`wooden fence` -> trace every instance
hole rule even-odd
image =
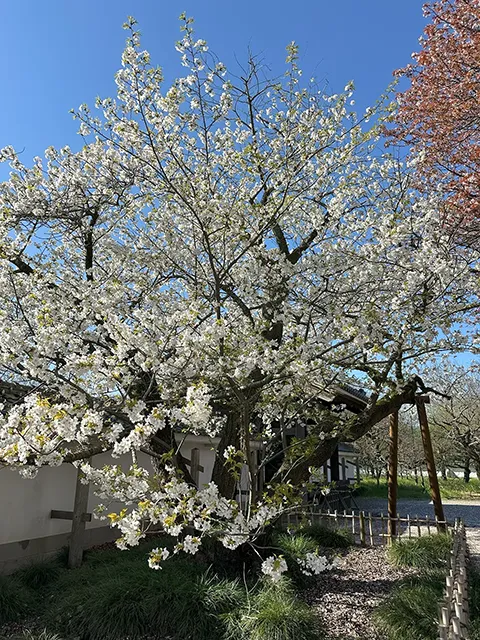
[[[389,544],[398,537],[419,537],[436,532],[445,532],[454,527],[447,521],[441,521],[436,518],[413,516],[409,515],[402,517],[398,514],[396,518],[390,518],[382,513],[374,516],[371,512],[357,511],[321,510],[314,508],[304,508],[283,514],[281,521],[282,525],[290,528],[298,525],[303,522],[344,529],[350,531],[355,543],[359,542],[363,546],[372,546]],[[392,522],[396,523],[396,534],[392,534]]]
[[[465,526],[463,522],[456,520],[453,532],[452,548],[450,554],[449,570],[446,579],[445,597],[439,606],[440,612],[440,620],[438,630],[439,640],[463,640],[468,638],[468,627],[469,619],[467,565],[468,553]]]

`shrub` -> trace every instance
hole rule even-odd
[[[45,630],[41,631],[43,632],[37,633],[30,631],[25,631],[22,636],[18,636],[10,640],[63,640],[56,634],[52,634]]]
[[[346,529],[332,529],[328,527],[317,524],[305,527],[302,527],[301,532],[309,537],[314,539],[317,545],[323,547],[327,548],[346,549],[354,544],[354,540],[351,532]]]
[[[33,563],[17,572],[15,575],[24,585],[33,589],[39,589],[58,579],[61,572],[61,568],[59,564],[51,561],[45,560]]]
[[[378,607],[374,614],[376,624],[380,631],[390,640],[397,640],[401,638],[407,640],[436,640],[438,632],[438,603],[442,596],[444,587],[444,574],[440,572],[427,576],[423,576],[407,581],[402,585],[395,589],[391,596]]]
[[[74,636],[82,629],[82,640],[118,640],[125,637],[133,640],[147,635],[152,638],[157,630],[161,637],[170,636],[178,640],[214,640],[222,635],[222,615],[241,605],[241,590],[238,584],[227,580],[220,580],[211,574],[202,577],[202,567],[191,560],[176,559],[166,562],[163,569],[154,572],[145,562],[128,560],[113,565],[97,563],[69,573],[59,582],[58,589],[62,591],[62,598],[57,598],[46,614],[45,622],[50,629]]]
[[[468,573],[468,581],[469,603],[470,620],[477,620],[480,622],[480,571],[476,567],[470,566]],[[480,623],[479,625],[479,631],[480,633]]]
[[[423,640],[436,639],[438,632],[438,603],[442,596],[445,583],[445,578],[442,572],[407,581],[396,589],[377,609],[373,615],[378,628],[382,631],[389,640]]]
[[[423,570],[436,569],[441,565],[446,565],[452,543],[450,534],[435,534],[430,536],[426,536],[419,538],[395,541],[388,549],[388,556],[393,565],[397,566],[418,568]]]
[[[15,577],[0,575],[0,625],[9,622],[17,620],[28,614],[33,604],[33,598],[30,590]]]
[[[318,544],[313,538],[302,533],[298,532],[293,534],[279,533],[274,534],[271,539],[270,544],[278,556],[279,550],[287,562],[290,576],[298,586],[304,587],[312,578],[304,574],[301,569],[298,563],[298,558],[304,558],[307,553],[315,553],[318,549]]]
[[[251,595],[248,605],[236,613],[226,616],[227,628],[225,637],[229,640],[316,640],[323,637],[318,627],[318,622],[312,609],[297,598],[289,582],[284,579],[277,585],[265,584],[255,593]]]
[[[310,552],[315,552],[318,547],[318,543],[311,537],[302,533],[295,533],[291,535],[284,533],[276,533],[272,539],[272,546],[281,550],[286,557],[287,560],[294,560],[299,557],[303,557]]]
[[[470,622],[469,635],[470,640],[480,640],[480,619],[476,619]]]

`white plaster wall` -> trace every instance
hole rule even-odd
[[[0,469],[0,514],[2,514],[0,522],[0,544],[69,532],[71,528],[71,522],[64,520],[50,519],[51,509],[72,510],[76,479],[76,470],[68,464],[55,468],[47,467],[40,469],[36,477],[32,479],[25,479],[16,472],[9,469]]]
[[[0,544],[34,539],[71,532],[71,521],[50,518],[51,510],[73,511],[77,471],[73,466],[65,464],[60,467],[42,467],[35,478],[27,479],[20,476],[18,472],[8,469],[0,469]],[[200,487],[210,481],[215,457],[215,447],[218,442],[207,438],[196,438],[188,437],[181,447],[182,455],[189,459],[193,447],[200,449],[200,463],[204,468],[199,477]],[[108,453],[95,456],[93,463],[99,467],[109,464],[120,464],[127,467],[131,464],[131,457],[127,455],[114,459]],[[150,457],[140,452],[137,463],[151,472],[153,468]],[[101,500],[97,498],[91,487],[88,506],[88,512],[92,513]],[[92,517],[92,521],[86,524],[88,529],[106,526],[106,521]],[[112,502],[108,507],[112,511],[122,506]]]

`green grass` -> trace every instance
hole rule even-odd
[[[28,615],[34,605],[34,598],[30,589],[23,584],[18,578],[8,576],[0,575],[0,625],[10,622],[16,621]]]
[[[445,583],[444,572],[438,572],[427,576],[423,575],[406,581],[395,589],[391,595],[374,611],[374,619],[377,627],[384,637],[390,640],[436,640],[438,633],[438,603],[442,597]]]
[[[15,636],[10,640],[142,640],[146,637],[176,640],[314,640],[322,637],[314,611],[297,596],[293,581],[285,579],[275,586],[270,580],[246,575],[246,580],[228,578],[228,572],[220,574],[207,566],[205,559],[179,555],[165,562],[161,570],[156,571],[149,568],[147,562],[148,553],[152,547],[171,543],[170,539],[160,540],[148,540],[130,551],[121,551],[111,548],[86,552],[82,568],[68,571],[58,559],[26,567],[13,576],[0,576],[0,624],[18,620],[25,627],[30,619],[34,622],[31,633]],[[274,536],[286,555],[293,557],[316,549],[319,543],[303,533],[294,536],[278,533]]]
[[[446,566],[451,547],[452,541],[450,534],[436,534],[428,536],[395,541],[388,549],[388,557],[391,563],[397,566],[404,567],[412,567],[427,571],[440,568]]]
[[[446,480],[439,479],[439,484],[442,497],[446,499],[456,499],[473,500],[480,499],[480,480],[473,478],[466,484],[462,478],[449,478]]]
[[[167,539],[160,542],[157,538],[125,552],[110,548],[86,552],[83,567],[72,572],[63,568],[60,562],[41,562],[21,570],[14,576],[2,577],[0,585],[0,621],[27,620],[32,611],[42,616],[35,622],[45,628],[44,635],[32,632],[27,640],[55,640],[79,638],[83,640],[140,640],[146,637],[170,638],[174,640],[261,640],[268,638],[275,640],[312,640],[317,637],[315,616],[307,606],[298,599],[292,586],[274,588],[264,580],[250,585],[248,594],[242,581],[221,577],[197,559],[179,556],[165,562],[162,570],[154,571],[147,566],[148,551],[154,546],[172,543]],[[302,536],[295,539],[284,535],[281,543],[293,553],[301,554],[317,548],[315,541]]]
[[[27,587],[34,589],[40,589],[44,587],[58,579],[62,571],[61,565],[55,561],[42,560],[31,564],[25,567],[16,573],[16,577]]]
[[[388,492],[388,486],[385,478],[380,479],[378,486],[375,479],[371,478],[363,478],[358,485],[356,490],[356,494],[363,497],[372,497],[387,498]],[[420,483],[416,484],[414,478],[398,478],[398,498],[419,499],[425,499],[430,497],[428,491],[428,481],[426,491]]]
[[[420,538],[396,541],[388,550],[388,558],[395,566],[413,567],[419,570],[419,574],[404,580],[395,588],[388,598],[378,606],[374,613],[375,623],[382,636],[390,640],[435,640],[438,635],[438,604],[444,594],[447,560],[452,543],[450,534],[436,534]]]
[[[439,478],[439,485],[442,498],[450,499],[476,500],[480,499],[480,480],[472,478],[469,483],[465,483],[462,478],[449,478],[446,480]],[[416,484],[414,478],[399,478],[398,485],[398,498],[411,499],[430,499],[428,479],[425,479],[426,485],[426,489],[424,489],[420,482]],[[361,480],[357,487],[356,492],[358,496],[367,497],[376,497],[386,499],[388,492],[386,479],[382,478],[378,485],[375,479],[366,477]]]
[[[246,606],[226,617],[227,630],[224,640],[317,640],[325,637],[318,626],[318,622],[312,609],[298,599],[292,586],[288,580],[284,579],[278,584],[264,583],[257,592],[253,594]]]
[[[155,571],[150,569],[145,561],[132,556],[119,562],[97,562],[72,572],[66,572],[55,589],[55,593],[62,593],[62,598],[55,598],[45,615],[44,621],[48,629],[74,637],[82,629],[82,640],[118,640],[125,637],[134,639],[151,634],[152,630],[161,629],[163,634],[179,640],[188,640],[194,637],[199,640],[214,640],[222,636],[222,624],[219,616],[241,605],[243,592],[238,583],[220,579],[213,575],[205,575],[205,567],[189,559],[176,559],[165,562],[163,570]]]

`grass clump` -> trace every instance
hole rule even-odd
[[[428,576],[420,576],[406,581],[395,590],[375,611],[374,618],[378,629],[390,640],[434,640],[438,637],[438,603],[443,594],[445,579],[442,571]]]
[[[50,633],[46,630],[39,632],[33,632],[27,630],[21,635],[12,637],[8,640],[63,640],[59,635]]]
[[[213,640],[222,638],[222,628],[221,616],[242,604],[242,591],[236,582],[218,579],[213,575],[205,575],[202,567],[194,562],[180,559],[166,562],[162,570],[153,572],[144,561],[135,561],[134,557],[122,563],[98,563],[67,574],[58,587],[63,593],[46,613],[45,621],[49,629],[74,636],[82,629],[82,640],[116,640],[127,637],[132,640],[153,634],[158,630],[162,637],[169,636],[178,640]]]
[[[446,564],[450,551],[452,542],[450,534],[433,534],[435,535],[426,536],[419,538],[404,540],[398,540],[391,545],[388,550],[388,556],[391,563],[397,566],[404,567],[414,567],[426,571],[435,569]]]
[[[295,561],[296,559],[305,557],[307,553],[313,553],[318,549],[318,544],[314,538],[301,532],[292,534],[282,533],[278,533],[273,536],[272,541],[272,545],[276,551],[280,549],[287,561]]]
[[[302,533],[308,536],[314,540],[318,546],[326,548],[339,549],[346,549],[354,544],[354,540],[350,531],[341,528],[335,529],[316,524],[301,528]]]
[[[225,640],[317,640],[324,637],[318,627],[318,622],[312,609],[298,599],[291,585],[287,580],[283,579],[279,584],[264,584],[257,592],[253,594],[245,607],[234,614],[227,616],[227,628]]]
[[[15,577],[0,575],[0,625],[18,620],[28,615],[34,602],[31,591],[19,580]]]
[[[22,618],[29,614],[34,602],[31,591],[15,577],[0,575],[0,624],[4,624],[7,622],[13,622]]]
[[[15,575],[25,586],[37,590],[42,588],[58,579],[62,570],[61,566],[57,563],[51,561],[43,560],[31,564],[18,571]]]

